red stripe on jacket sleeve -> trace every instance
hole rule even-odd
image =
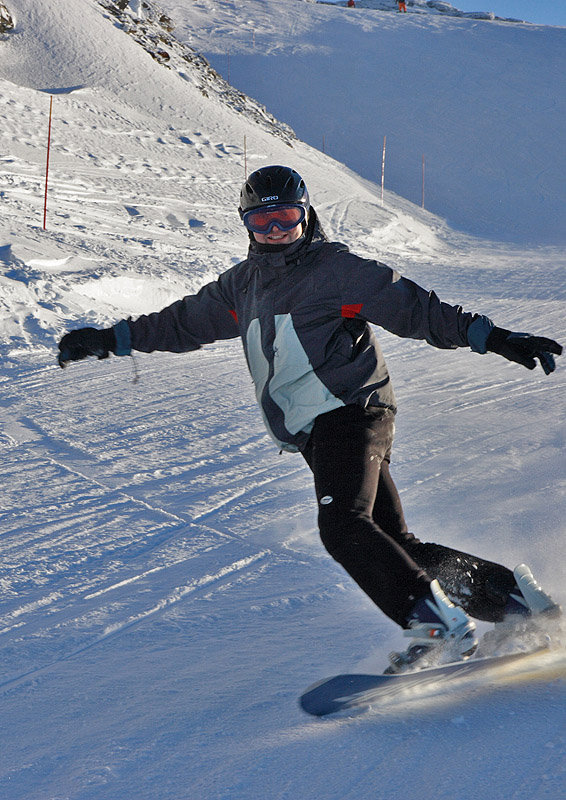
[[[341,313],[342,317],[347,318],[353,318],[362,311],[363,304],[351,304],[349,305],[342,305],[341,309]]]
[[[238,319],[237,315],[235,311],[231,309],[229,309],[229,313],[232,315],[237,325],[238,323]]]

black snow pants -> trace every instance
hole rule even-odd
[[[407,627],[406,619],[417,599],[427,594],[431,580],[437,578],[447,595],[473,617],[490,622],[501,621],[510,591],[517,589],[513,573],[503,566],[438,544],[422,542],[408,531],[399,494],[388,470],[394,433],[394,412],[384,408],[347,405],[318,417],[303,455],[313,473],[319,512],[318,521],[322,541],[328,551],[384,613],[403,627]]]

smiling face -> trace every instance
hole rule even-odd
[[[300,223],[289,231],[282,231],[276,225],[269,233],[264,234],[253,232],[253,235],[256,241],[261,244],[274,245],[287,245],[292,243],[299,239],[302,234],[303,225]]]

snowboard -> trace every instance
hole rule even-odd
[[[300,707],[309,714],[320,717],[350,709],[377,708],[384,709],[389,705],[435,698],[460,698],[468,691],[482,689],[488,690],[514,682],[559,679],[566,679],[566,650],[545,648],[534,651],[514,653],[500,656],[478,657],[412,672],[396,674],[341,674],[319,681],[308,688],[300,697]]]

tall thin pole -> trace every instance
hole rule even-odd
[[[248,175],[247,164],[247,139],[245,133],[244,136],[244,180],[246,180]]]
[[[381,203],[383,206],[384,200],[384,183],[385,165],[386,143],[386,136],[384,136],[383,143],[382,157],[381,180]]]
[[[43,227],[44,231],[46,228],[47,201],[48,183],[49,164],[50,150],[51,136],[52,116],[53,96],[51,96],[50,101],[48,135],[47,150],[46,163],[45,186],[44,208]]]
[[[423,153],[422,158],[422,194],[421,205],[424,210],[425,204],[425,157]]]

